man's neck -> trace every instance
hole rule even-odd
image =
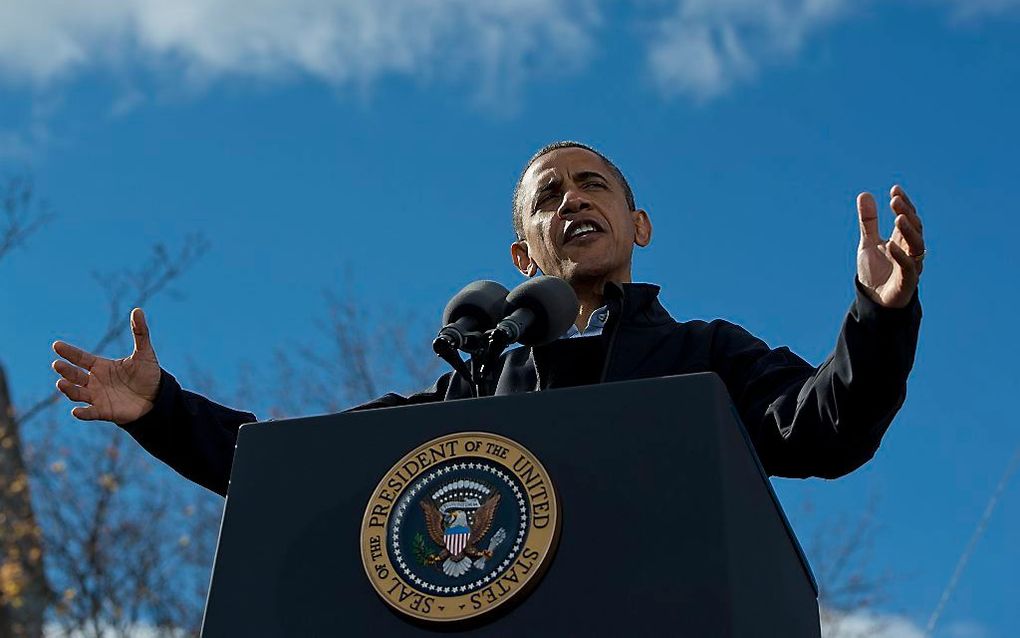
[[[605,305],[603,292],[605,284],[616,279],[607,278],[589,282],[579,282],[573,285],[574,290],[577,295],[580,305],[578,316],[575,325],[579,331],[583,332],[587,327],[592,314],[598,309]],[[617,281],[617,283],[629,283],[630,277],[622,278],[626,281]]]

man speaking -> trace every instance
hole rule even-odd
[[[854,298],[830,356],[815,368],[785,348],[772,349],[740,327],[724,320],[676,322],[657,301],[658,286],[632,283],[633,247],[649,245],[653,227],[648,213],[638,207],[623,172],[597,150],[576,142],[559,142],[540,149],[526,165],[513,195],[513,223],[517,238],[509,248],[514,265],[528,278],[541,272],[567,280],[581,303],[575,325],[563,338],[546,345],[511,349],[497,361],[495,395],[598,383],[712,371],[724,381],[766,471],[772,475],[838,477],[855,469],[874,456],[883,435],[905,398],[906,380],[913,363],[921,315],[917,291],[925,250],[920,217],[902,188],[892,187],[889,205],[896,218],[890,239],[880,237],[876,200],[865,192],[857,197],[860,230]],[[70,400],[88,404],[71,410],[78,419],[113,421],[131,434],[141,445],[187,478],[225,495],[239,426],[257,420],[252,413],[234,410],[182,389],[172,375],[160,368],[141,308],[131,312],[134,352],[118,361],[99,357],[60,341],[54,343],[57,386]],[[448,372],[428,390],[406,397],[390,393],[355,410],[470,397],[472,384],[457,372]]]

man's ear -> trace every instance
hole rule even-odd
[[[515,266],[525,277],[532,277],[538,272],[538,266],[530,256],[526,240],[518,240],[510,245],[511,257]]]
[[[640,247],[645,247],[650,244],[652,237],[652,225],[648,213],[642,209],[636,209],[632,214],[635,230],[635,236],[634,243]]]

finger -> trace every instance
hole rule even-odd
[[[892,241],[887,244],[889,253],[900,267],[903,281],[905,287],[912,287],[916,286],[918,279],[918,265],[913,258],[908,255],[901,247]]]
[[[134,341],[134,349],[136,353],[143,352],[147,352],[151,349],[151,345],[147,323],[145,319],[144,313],[141,308],[136,308],[131,311],[130,320]]]
[[[909,256],[913,257],[917,257],[923,254],[925,250],[925,246],[922,234],[916,229],[907,216],[902,214],[896,216],[895,225],[905,242],[904,248]]]
[[[93,406],[79,406],[72,409],[71,414],[78,419],[87,421],[90,420],[97,420],[101,419],[98,409]]]
[[[901,185],[897,184],[890,189],[890,199],[898,197],[902,198],[909,207],[912,212],[916,212],[916,208]]]
[[[87,370],[91,370],[94,366],[97,360],[96,356],[79,348],[61,341],[55,341],[52,346],[53,350],[59,355],[65,359],[78,366]]]
[[[72,401],[90,403],[91,401],[91,393],[87,388],[74,384],[67,380],[62,378],[57,381],[56,388]]]
[[[920,218],[915,208],[911,202],[902,195],[896,194],[890,201],[890,207],[894,214],[901,215],[906,215],[918,231],[923,232],[923,226]]]
[[[54,361],[52,365],[53,369],[65,379],[74,384],[81,386],[87,385],[89,378],[88,374],[82,369],[72,365],[62,359]]]
[[[916,207],[901,185],[897,184],[892,187],[890,191],[890,206],[895,214],[906,214],[913,225],[919,232],[923,234],[923,224],[919,215]]]
[[[878,222],[877,207],[873,196],[869,193],[864,192],[859,194],[857,198],[857,206],[860,228],[862,242],[874,244],[881,242],[881,237],[879,233]]]

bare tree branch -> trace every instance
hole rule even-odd
[[[6,178],[5,183],[0,188],[0,206],[4,215],[0,221],[0,261],[9,252],[23,244],[26,239],[54,218],[45,202],[39,202],[35,195],[34,180],[28,175],[14,175]]]
[[[377,398],[382,388],[406,385],[417,388],[432,382],[440,369],[440,362],[429,346],[431,342],[425,329],[418,330],[421,320],[412,316],[404,318],[394,313],[379,313],[382,318],[369,315],[351,296],[332,291],[324,291],[323,296],[326,303],[326,320],[316,322],[318,333],[315,342],[276,348],[273,359],[275,378],[269,385],[275,388],[275,402],[269,413],[275,418],[314,413],[331,413]],[[409,338],[409,332],[420,332],[417,338]]]
[[[49,567],[57,592],[53,620],[65,635],[79,637],[132,636],[141,623],[177,636],[197,634],[209,565],[213,553],[220,503],[218,498],[176,482],[153,473],[153,461],[112,427],[86,432],[86,440],[62,446],[58,442],[68,439],[68,431],[53,423],[33,457],[33,484],[37,492]]]
[[[873,494],[865,508],[851,517],[845,516],[822,522],[817,527],[807,548],[819,586],[819,602],[824,638],[865,638],[881,634],[884,630],[883,622],[875,615],[866,629],[852,629],[844,622],[849,618],[874,609],[886,601],[888,588],[893,579],[888,572],[875,573],[872,566],[871,552],[875,545],[878,528],[876,516],[877,499]]]
[[[105,291],[107,300],[108,318],[105,330],[90,350],[97,354],[105,353],[106,349],[125,335],[124,326],[125,317],[131,308],[142,306],[158,294],[163,292],[205,253],[209,243],[200,235],[187,235],[177,254],[171,254],[163,244],[154,245],[149,261],[136,271],[93,276]],[[18,426],[26,424],[61,399],[60,391],[53,390],[15,417]]]

